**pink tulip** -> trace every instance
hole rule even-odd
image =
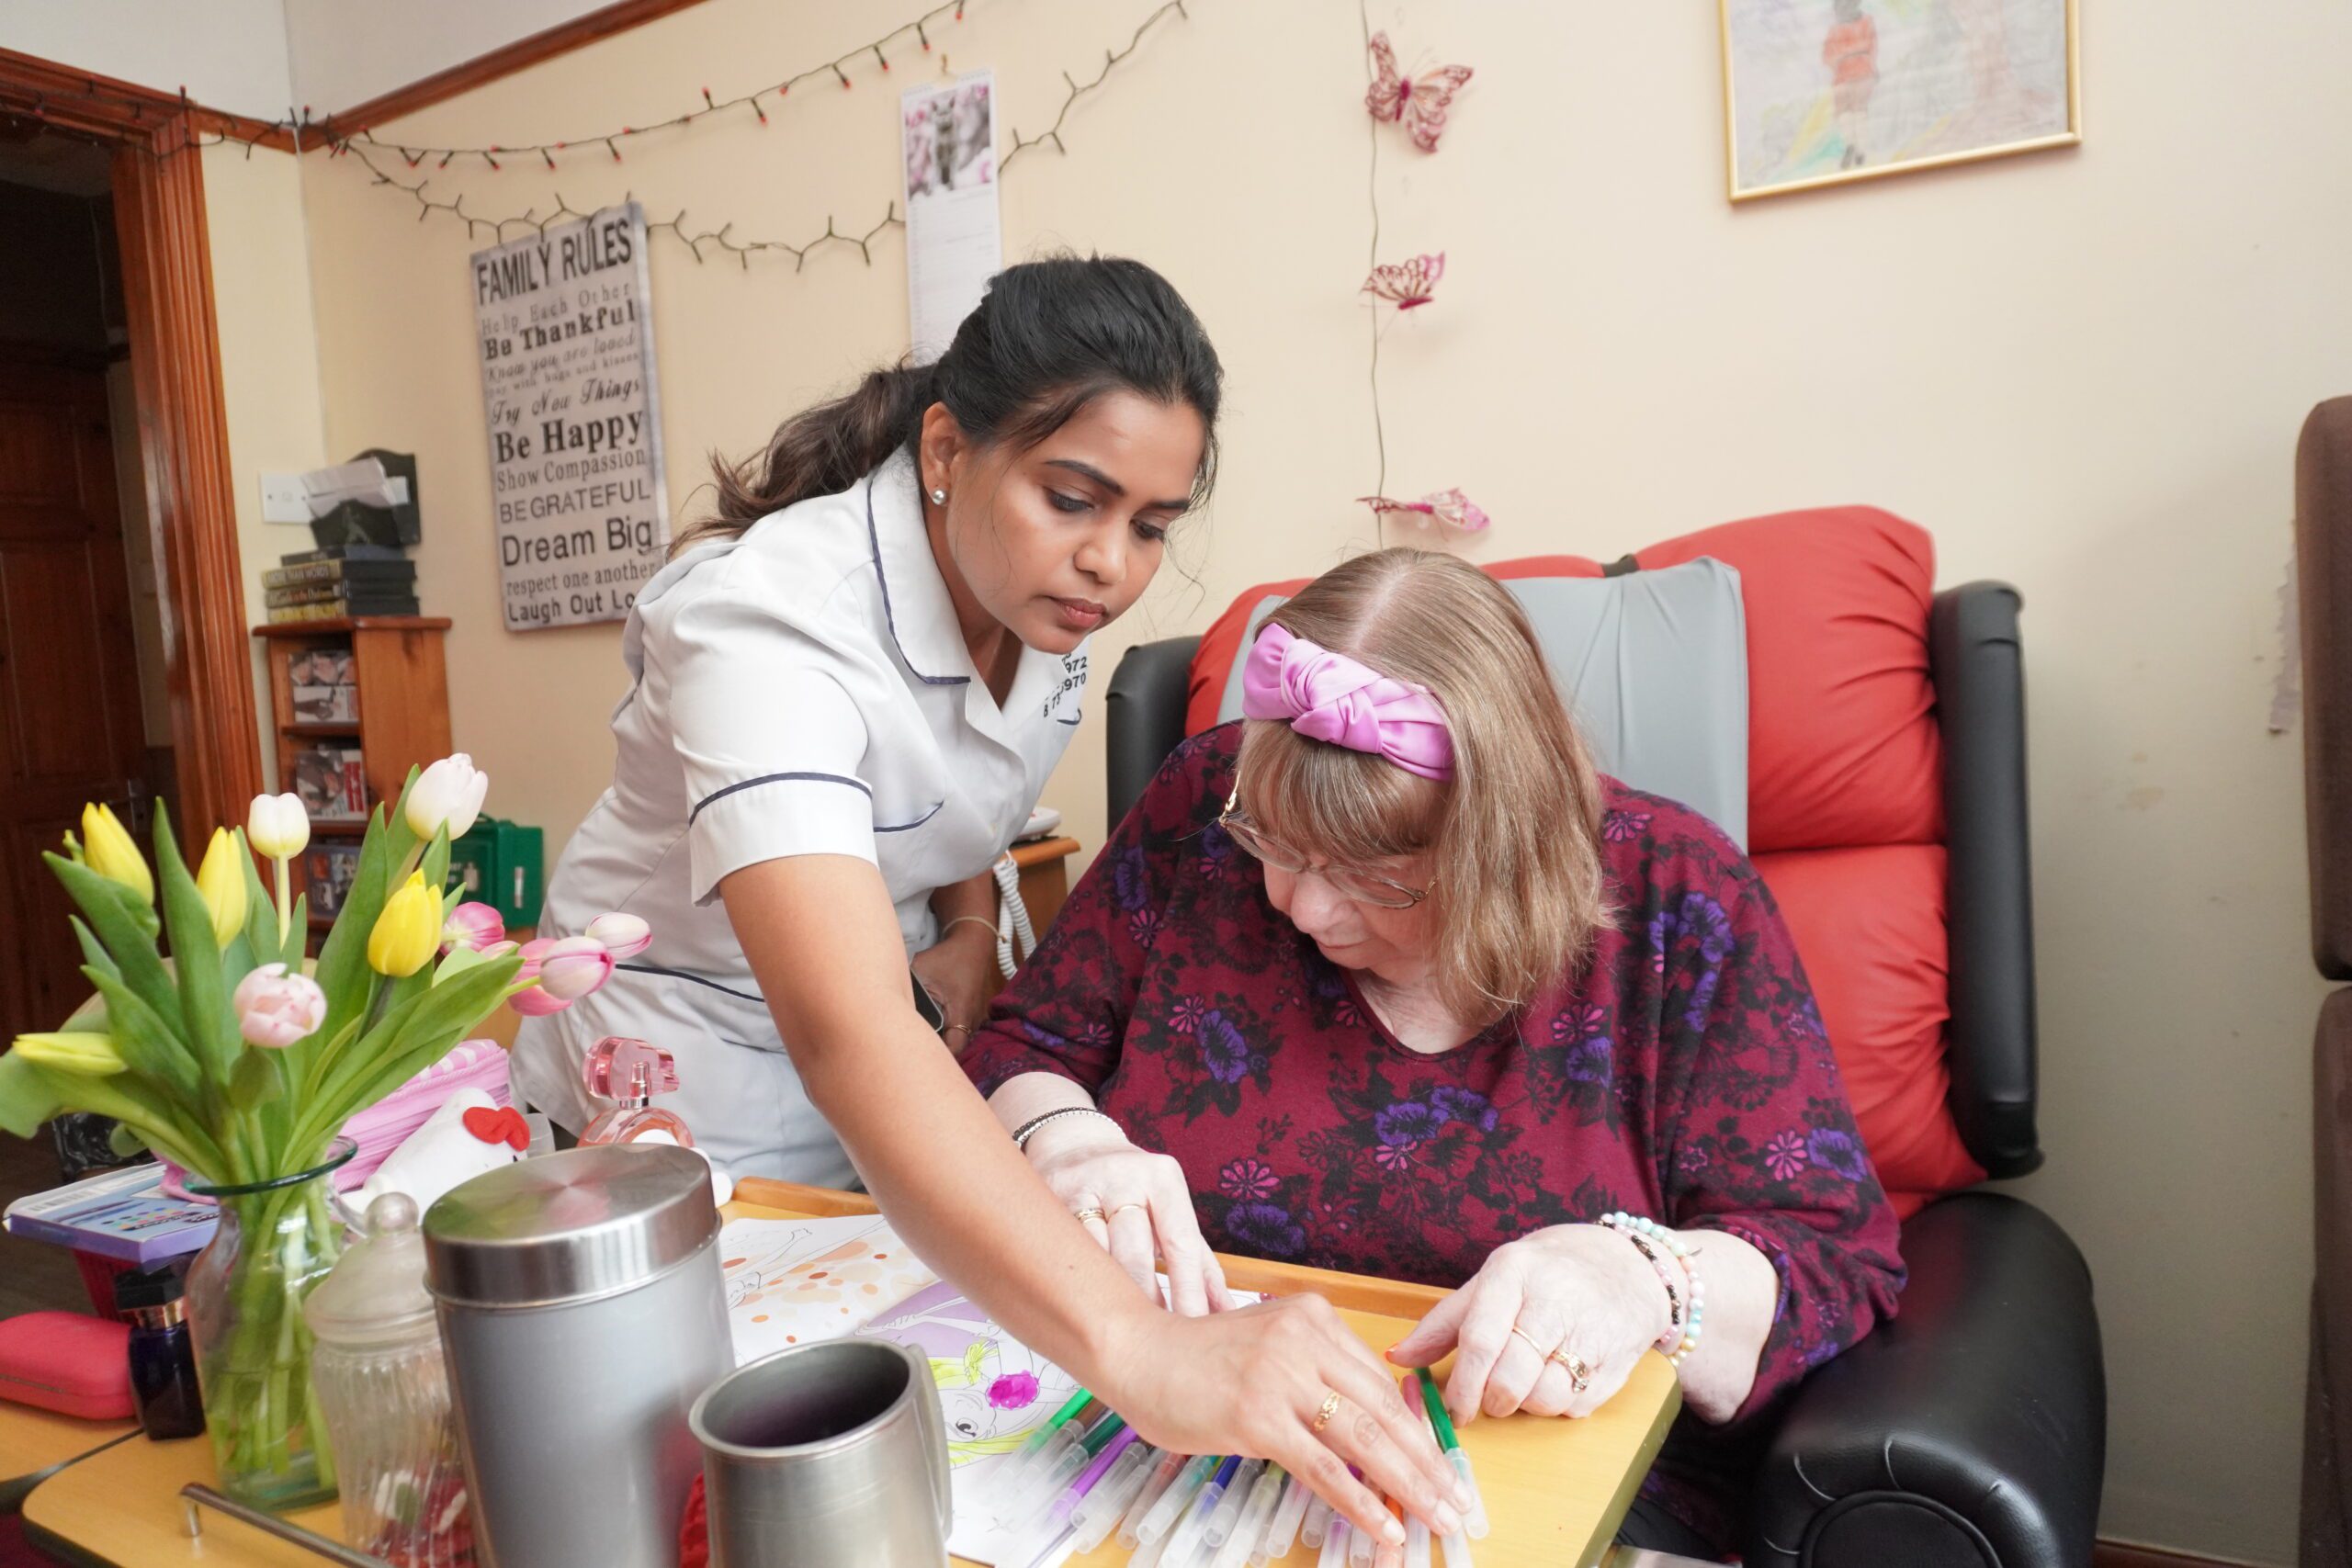
[[[653,939],[650,924],[640,917],[621,912],[608,912],[590,920],[586,934],[603,944],[616,961],[628,959],[645,952]]]
[[[576,936],[557,940],[537,962],[541,987],[566,1003],[579,999],[601,987],[615,970],[615,955],[592,936]]]
[[[514,993],[509,999],[509,1004],[517,1014],[526,1017],[547,1016],[562,1010],[571,1004],[552,996],[539,986],[530,986]]]
[[[593,937],[578,936],[560,939],[541,939],[524,944],[519,951],[523,963],[517,976],[518,982],[538,981],[509,998],[515,1011],[525,1016],[544,1016],[559,1011],[601,987],[614,971],[614,955]]]
[[[458,905],[447,917],[443,932],[445,948],[465,947],[480,953],[505,941],[505,931],[502,917],[494,907],[480,902],[468,902]]]
[[[328,1004],[322,987],[305,975],[288,974],[285,963],[274,963],[252,970],[237,987],[232,999],[243,1038],[253,1045],[274,1049],[287,1048],[316,1032],[325,1021]]]

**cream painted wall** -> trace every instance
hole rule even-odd
[[[1809,503],[1870,500],[1934,529],[1945,582],[2001,576],[2023,588],[2031,678],[2047,1170],[2018,1187],[2066,1224],[2098,1272],[2112,1393],[2108,1534],[2270,1563],[2292,1556],[2308,1233],[2306,1041],[2321,988],[2306,963],[2298,738],[2267,735],[2297,423],[2352,374],[2352,301],[2340,278],[2352,241],[2352,99],[2338,90],[2352,11],[2318,0],[2271,6],[2259,28],[2199,0],[2086,1],[2087,146],[1737,209],[1725,204],[1714,7],[1706,4],[1513,6],[1384,2],[1373,9],[1412,57],[1469,61],[1479,71],[1436,158],[1379,139],[1384,255],[1449,252],[1440,302],[1391,330],[1382,355],[1393,494],[1463,484],[1496,516],[1487,556],[1563,548],[1602,556],[1721,519]],[[1368,539],[1357,496],[1374,476],[1364,371],[1367,132],[1354,8],[1196,0],[1068,122],[1069,154],[1024,157],[1002,186],[1010,253],[1063,244],[1136,254],[1166,270],[1208,321],[1231,373],[1223,489],[1182,550],[1199,585],[1168,573],[1137,615],[1097,641],[1100,678],[1130,639],[1198,628],[1242,585],[1324,567]],[[378,443],[419,453],[427,517],[420,575],[428,610],[451,615],[454,730],[495,777],[494,808],[567,833],[609,774],[605,714],[622,688],[616,626],[511,636],[500,629],[463,232],[340,161],[304,161],[331,452]],[[779,417],[906,344],[903,246],[887,235],[869,271],[846,251],[744,272],[661,243],[652,263],[673,503],[690,509],[704,452],[754,445]],[[434,190],[480,213],[640,194],[654,211],[785,238],[866,224],[897,192],[892,98],[921,62],[902,54],[894,76],[794,97],[769,130],[730,123],[545,172],[433,172]],[[916,9],[873,0],[814,8],[713,0],[419,115],[397,129],[421,140],[521,141],[669,112],[706,84],[723,95],[829,57]],[[1034,131],[1148,1],[981,0],[941,40],[956,66],[996,65],[1006,119]],[[1048,795],[1090,844],[1102,839],[1102,727],[1085,727]]]
[[[203,173],[232,475],[250,626],[266,618],[260,574],[285,552],[310,545],[307,531],[263,523],[260,514],[260,474],[266,470],[309,469],[327,462],[300,164],[289,155],[223,145],[205,149]],[[265,775],[275,781],[277,753],[268,738],[271,705],[266,669],[257,645],[253,660]]]

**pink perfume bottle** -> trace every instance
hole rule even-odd
[[[672,1111],[651,1106],[653,1095],[677,1091],[681,1083],[672,1054],[643,1040],[610,1035],[599,1041],[586,1055],[583,1076],[589,1096],[615,1103],[592,1121],[577,1140],[582,1145],[628,1143],[646,1138],[692,1148],[695,1141],[684,1122]]]

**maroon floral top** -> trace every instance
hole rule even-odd
[[[1452,1288],[1469,1280],[1495,1247],[1548,1225],[1589,1222],[1620,1207],[1684,1229],[1718,1227],[1749,1241],[1775,1263],[1782,1288],[1752,1396],[1729,1427],[1711,1427],[1685,1411],[1644,1489],[1726,1551],[1734,1549],[1762,1414],[1805,1375],[1893,1314],[1903,1280],[1895,1220],[1860,1143],[1808,984],[1772,898],[1745,857],[1711,824],[1688,809],[1608,781],[1603,853],[1615,919],[1581,977],[1448,1053],[1416,1054],[1383,1030],[1353,983],[1267,901],[1259,867],[1214,824],[1234,777],[1238,723],[1190,740],[1174,754],[1079,886],[963,1060],[984,1094],[1021,1073],[1046,1070],[1076,1080],[1137,1143],[1180,1160],[1208,1240],[1223,1250]]]

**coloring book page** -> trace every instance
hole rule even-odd
[[[875,1314],[936,1283],[935,1276],[879,1216],[731,1221],[722,1228],[720,1243],[730,1329],[737,1365],[809,1340],[837,1337],[861,1330]]]

